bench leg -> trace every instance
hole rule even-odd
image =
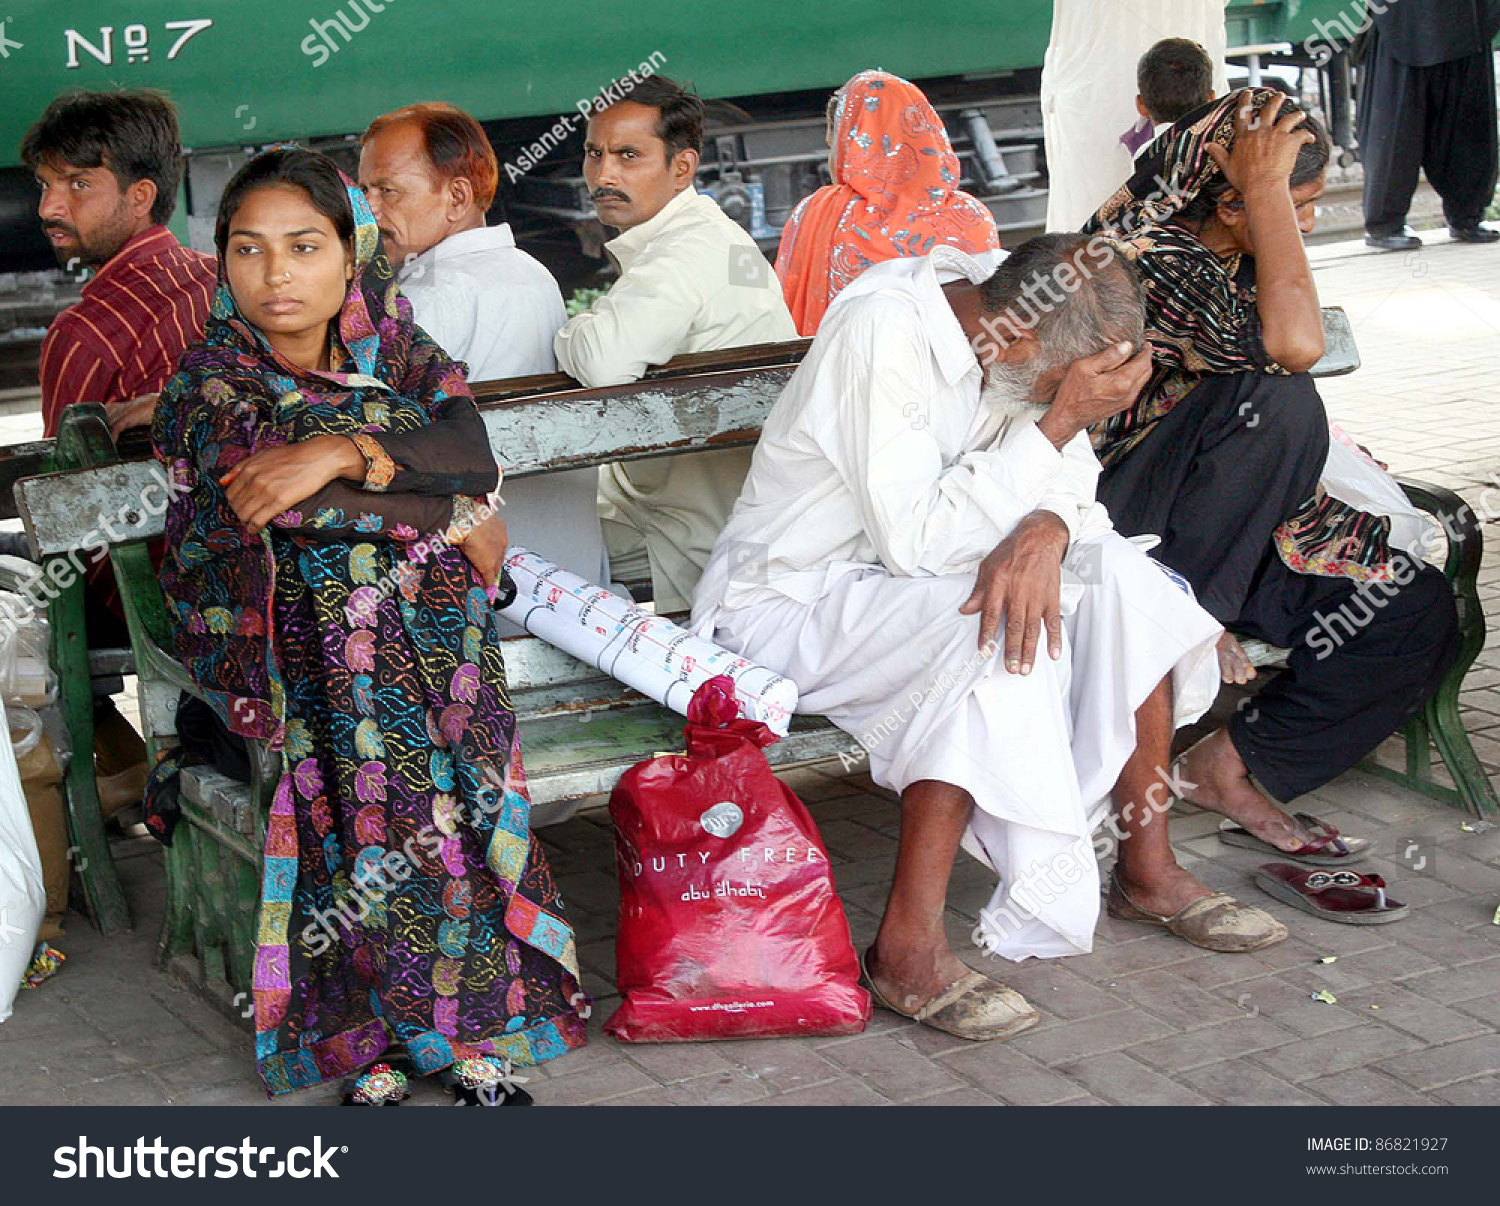
[[[1450,674],[1426,706],[1425,715],[1432,739],[1450,774],[1465,805],[1480,819],[1485,819],[1486,811],[1500,817],[1500,804],[1494,786],[1475,752],[1461,717],[1458,704],[1462,674]]]
[[[108,934],[131,928],[129,909],[119,881],[102,818],[95,777],[93,703],[84,613],[83,582],[80,578],[61,590],[49,607],[53,666],[60,679],[59,701],[73,751],[64,780],[70,831],[79,855],[78,866],[91,919],[102,934]]]
[[[179,824],[173,843],[165,852],[166,886],[164,915],[158,950],[159,965],[165,970],[179,956],[191,954],[193,949],[192,892],[193,877],[192,836],[188,824]]]

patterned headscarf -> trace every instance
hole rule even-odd
[[[1205,149],[1212,142],[1229,149],[1234,145],[1236,114],[1248,98],[1257,114],[1272,97],[1285,95],[1271,88],[1245,88],[1210,101],[1182,117],[1137,159],[1132,176],[1096,212],[1082,228],[1084,233],[1108,232],[1128,237],[1145,226],[1166,223],[1182,211],[1221,170]],[[1282,115],[1292,110],[1283,106]]]
[[[938,114],[919,89],[904,79],[877,70],[858,74],[841,89],[834,119],[833,183],[815,192],[798,205],[783,229],[776,269],[799,334],[814,335],[827,307],[838,293],[873,264],[892,259],[927,255],[938,244],[948,244],[971,254],[1000,247],[993,218],[983,204],[958,188],[961,167]]]
[[[242,315],[230,289],[223,261],[202,344],[190,346],[163,392],[151,431],[155,455],[167,465],[174,491],[166,518],[168,554],[160,572],[177,652],[227,727],[243,736],[269,738],[280,732],[281,691],[269,649],[274,569],[270,528],[251,537],[229,504],[220,477],[257,450],[328,433],[379,432],[431,423],[445,399],[470,393],[463,368],[418,329],[382,249],[375,221],[360,188],[341,173],[354,217],[354,269],[341,310],[330,326],[330,372],[314,372],[292,365],[273,349],[263,333]],[[298,148],[277,147],[267,155]]]

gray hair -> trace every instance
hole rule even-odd
[[[984,330],[1002,347],[1014,338],[1013,330],[1030,330],[1038,341],[1043,368],[1066,365],[1123,341],[1138,349],[1144,341],[1145,301],[1139,274],[1115,243],[1106,237],[1070,233],[1039,235],[1019,245],[980,288]]]

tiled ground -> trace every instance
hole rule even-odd
[[[615,889],[608,822],[594,813],[542,832],[578,930],[587,986],[598,997],[589,1046],[533,1073],[531,1088],[543,1104],[794,1104],[1407,1103],[1500,1104],[1500,927],[1489,923],[1500,898],[1500,831],[1465,832],[1462,815],[1355,771],[1308,799],[1307,808],[1377,842],[1370,866],[1394,883],[1415,914],[1397,925],[1369,929],[1325,924],[1265,899],[1248,881],[1256,856],[1219,845],[1212,816],[1186,809],[1171,821],[1180,859],[1209,884],[1263,904],[1292,927],[1292,939],[1256,956],[1203,953],[1163,933],[1104,918],[1092,956],[996,969],[1044,1012],[1043,1024],[1010,1042],[970,1045],[878,1011],[865,1034],[841,1039],[628,1047],[603,1038],[598,1025],[611,1012]],[[1415,257],[1362,255],[1348,245],[1318,250],[1323,301],[1349,309],[1365,360],[1359,374],[1324,384],[1331,413],[1396,470],[1457,488],[1478,508],[1490,474],[1500,470],[1500,371],[1500,248],[1433,245]],[[121,849],[123,876],[140,924],[133,934],[104,941],[75,916],[63,945],[71,960],[58,978],[20,998],[14,1019],[0,1027],[0,1080],[6,1102],[218,1103],[259,1101],[246,1033],[152,967],[161,889],[160,853],[142,840]],[[821,826],[857,944],[871,940],[891,871],[899,814],[892,797],[834,763],[786,775]],[[1500,641],[1469,678],[1467,721],[1492,774],[1500,771]],[[956,870],[949,917],[954,943],[977,966],[987,966],[966,938],[992,886],[980,867],[965,859]],[[1491,519],[1484,588],[1492,617],[1500,618],[1500,533]],[[26,437],[19,418],[0,419],[0,443]],[[325,1104],[327,1089],[296,1094],[280,1104]],[[420,1085],[414,1104],[444,1101],[436,1090]],[[1337,995],[1335,1005],[1311,999],[1320,988]],[[1500,484],[1489,509],[1500,517]]]

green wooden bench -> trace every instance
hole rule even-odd
[[[44,562],[40,583],[26,593],[47,600],[52,667],[59,677],[59,703],[75,755],[68,762],[62,786],[88,912],[95,925],[106,934],[130,927],[130,913],[114,869],[100,811],[93,756],[94,741],[93,708],[96,694],[116,694],[122,689],[124,676],[135,672],[131,649],[89,649],[86,629],[83,575],[54,568],[50,579]],[[68,421],[56,437],[0,449],[0,519],[21,517],[13,487],[22,478],[83,468],[116,455],[106,425]],[[12,573],[0,574],[0,587],[22,592],[28,583]]]
[[[587,391],[561,375],[476,387],[492,442],[510,480],[615,461],[753,443],[763,419],[806,347],[801,343],[683,358],[635,385]],[[99,514],[122,517],[109,548],[130,625],[145,736],[152,755],[176,745],[175,714],[181,692],[200,693],[172,654],[166,610],[144,541],[161,534],[163,517],[138,501],[159,470],[152,460],[122,460],[109,440],[101,406],[70,407],[59,440],[91,449],[90,465],[17,481],[16,502],[44,568],[82,547]],[[167,908],[161,943],[161,960],[227,1005],[243,1002],[250,982],[265,819],[280,763],[260,742],[252,742],[252,783],[246,787],[206,768],[190,768],[182,774],[182,818],[167,854]],[[566,820],[586,797],[608,792],[628,766],[659,751],[681,747],[683,718],[536,638],[521,636],[505,641],[506,665],[526,759],[535,826]],[[773,765],[783,767],[828,759],[848,746],[848,738],[821,718],[796,716],[787,737],[766,751]],[[119,889],[95,801],[91,816],[80,806],[71,816],[78,833],[91,829],[91,847],[100,852],[85,872]]]
[[[495,452],[510,479],[624,460],[751,443],[806,346],[804,342],[680,358],[632,386],[589,391],[558,375],[475,386]],[[122,459],[107,436],[101,406],[71,408],[58,441],[76,467],[15,481],[16,502],[43,567],[79,548],[100,514],[123,516],[109,550],[126,605],[140,686],[142,722],[152,754],[176,744],[175,712],[180,692],[197,690],[172,655],[161,593],[143,541],[161,532],[162,516],[137,505],[156,468],[150,459]],[[252,750],[253,782],[248,788],[199,767],[183,774],[183,823],[168,855],[167,906],[161,959],[227,1003],[249,990],[264,819],[280,764],[263,747]],[[539,827],[565,819],[585,797],[608,791],[629,764],[680,744],[681,718],[535,638],[515,637],[504,646]],[[1461,537],[1449,546],[1445,568],[1457,595],[1464,639],[1463,653],[1434,699],[1405,730],[1408,763],[1402,772],[1369,764],[1367,769],[1481,816],[1500,807],[1457,715],[1458,690],[1486,635],[1476,587],[1482,539],[1474,513],[1451,491],[1406,480],[1401,483],[1418,508],[1446,512]],[[120,896],[97,807],[69,800],[76,842],[91,859],[84,875],[91,909]],[[774,765],[782,767],[834,757],[849,739],[819,718],[798,716],[787,739],[767,751]],[[1351,371],[1359,363],[1351,341],[1334,338],[1319,374]],[[1250,644],[1253,661],[1272,666],[1285,652]],[[1431,755],[1434,745],[1455,786],[1436,781]],[[79,679],[78,659],[69,648],[66,669]]]

